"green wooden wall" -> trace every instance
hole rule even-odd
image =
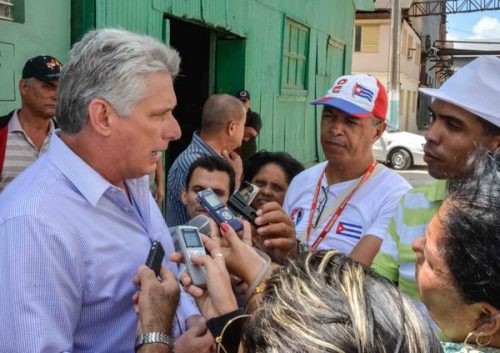
[[[320,109],[309,105],[310,101],[323,95],[337,76],[350,71],[354,20],[356,8],[369,9],[373,2],[367,0],[182,0],[95,0],[95,7],[87,17],[79,12],[79,31],[89,24],[88,16],[94,16],[96,27],[121,27],[168,41],[169,36],[168,17],[189,21],[244,38],[244,85],[252,94],[252,109],[260,113],[263,118],[263,126],[258,142],[260,148],[271,150],[285,150],[309,166],[323,157],[318,140]],[[306,77],[307,88],[303,95],[288,94],[281,89],[284,27],[287,17],[309,28],[308,55]],[[85,0],[76,0],[74,6],[82,5]]]
[[[18,83],[21,77],[22,69],[27,59],[39,55],[46,54],[54,56],[64,63],[67,57],[67,53],[70,47],[70,2],[66,0],[15,0],[14,5],[14,21],[0,20],[0,116],[6,114],[12,110],[20,107],[20,97],[18,87]]]

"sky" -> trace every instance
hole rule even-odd
[[[447,28],[448,32],[447,36],[447,40],[467,40],[471,39],[489,41],[500,41],[500,10],[492,11],[476,12],[463,14],[447,15]]]

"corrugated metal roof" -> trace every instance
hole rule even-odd
[[[392,1],[393,0],[375,0],[375,8],[378,9],[391,9]],[[400,0],[401,8],[403,9],[407,9],[412,5],[413,1],[414,0]]]

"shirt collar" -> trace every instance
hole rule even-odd
[[[88,201],[95,207],[103,195],[108,189],[113,188],[120,189],[107,181],[90,166],[71,150],[59,136],[57,131],[52,135],[47,153],[48,157],[57,167],[71,182]]]
[[[196,131],[193,133],[192,142],[194,143],[201,148],[212,154],[217,155],[219,154],[211,147],[200,137],[199,132],[200,131]]]
[[[8,132],[21,132],[26,135],[25,131],[23,129],[21,124],[19,120],[19,116],[18,114],[20,110],[15,110],[8,124]],[[55,127],[53,120],[51,118],[50,123],[49,131],[48,135],[49,135],[54,131]]]

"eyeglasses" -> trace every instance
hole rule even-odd
[[[312,228],[316,228],[323,212],[326,206],[328,199],[328,187],[324,186],[321,186],[321,192],[319,196],[317,205],[315,210],[314,211],[313,219],[312,224]]]

